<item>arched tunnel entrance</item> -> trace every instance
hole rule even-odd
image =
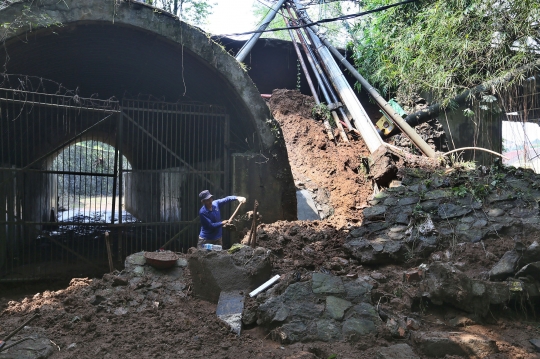
[[[223,107],[198,104],[170,103],[143,100],[103,101],[78,97],[75,104],[72,96],[37,94],[25,91],[4,89],[0,91],[4,101],[0,104],[2,156],[1,194],[6,203],[5,230],[0,231],[0,264],[5,268],[27,276],[38,270],[40,275],[55,276],[57,270],[67,271],[70,264],[80,270],[80,261],[96,270],[106,263],[107,254],[103,239],[105,232],[109,232],[115,257],[122,261],[127,254],[142,250],[156,250],[176,234],[182,233],[169,247],[177,251],[184,250],[196,244],[197,237],[198,191],[208,189],[218,198],[230,192],[229,117]]]
[[[103,232],[109,231],[115,260],[121,263],[125,255],[138,250],[155,250],[179,233],[170,249],[184,250],[196,243],[198,228],[197,214],[200,203],[196,194],[207,188],[217,197],[234,193],[248,198],[248,206],[257,199],[265,221],[296,218],[295,190],[284,144],[264,102],[246,73],[233,58],[199,31],[168,15],[138,3],[94,0],[82,2],[45,0],[31,6],[31,12],[18,2],[0,10],[0,19],[8,18],[33,24],[12,29],[3,45],[4,55],[0,59],[7,70],[0,85],[0,199],[6,215],[0,217],[0,280],[58,276],[59,261],[82,272],[84,267],[98,271],[108,267]],[[80,185],[86,181],[107,185],[107,191],[99,193],[100,206],[97,198],[69,201],[59,197],[59,178],[97,195],[96,185]],[[111,216],[76,216],[75,212],[90,201],[97,211],[109,211],[109,197]],[[80,161],[77,167],[58,166],[59,154],[64,158],[73,155]],[[41,15],[39,27],[35,26],[35,14]],[[62,272],[71,271],[70,267],[61,267]]]

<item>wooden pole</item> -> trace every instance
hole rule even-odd
[[[109,265],[110,271],[111,273],[115,270],[113,264],[111,247],[110,245],[109,232],[105,232],[105,239],[107,252]]]
[[[249,245],[253,248],[257,247],[256,246],[256,241],[257,221],[257,212],[259,204],[257,200],[255,200],[253,215],[252,227],[251,229],[250,236],[248,241],[248,245]]]

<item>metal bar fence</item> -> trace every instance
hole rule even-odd
[[[193,222],[201,205],[196,194],[207,188],[217,197],[223,195],[228,187],[228,117],[223,107],[197,104],[174,104],[139,100],[109,101],[46,94],[0,88],[0,197],[2,214],[0,218],[0,282],[44,278],[56,278],[75,275],[98,275],[107,271],[108,266],[104,238],[105,231],[110,231],[117,262],[123,262],[126,255],[141,250],[154,251],[188,225],[188,230],[171,243],[169,249],[183,251],[197,243],[198,225]]]

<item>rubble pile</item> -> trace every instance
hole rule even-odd
[[[97,279],[75,278],[66,289],[21,296],[0,292],[0,339],[35,312],[41,315],[13,339],[18,340],[29,336],[34,339],[0,353],[0,358],[146,357],[233,358],[314,358],[417,359],[511,358],[532,359],[540,357],[540,241],[540,176],[529,171],[498,166],[476,168],[464,162],[447,166],[426,166],[412,157],[397,163],[388,186],[374,194],[373,180],[386,169],[370,165],[365,147],[361,141],[335,145],[325,137],[324,129],[310,118],[310,98],[283,89],[273,94],[270,107],[282,127],[298,189],[311,191],[323,220],[282,222],[260,225],[257,232],[257,248],[242,247],[235,253],[192,250],[180,256],[174,268],[159,270],[148,265],[142,252],[127,257],[124,269]],[[252,298],[247,294],[274,275],[281,276],[276,284]],[[247,233],[247,229],[237,228],[240,233]]]

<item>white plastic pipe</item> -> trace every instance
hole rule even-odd
[[[250,297],[254,297],[268,288],[277,281],[280,277],[280,275],[276,275],[266,282],[250,293],[249,294]]]

